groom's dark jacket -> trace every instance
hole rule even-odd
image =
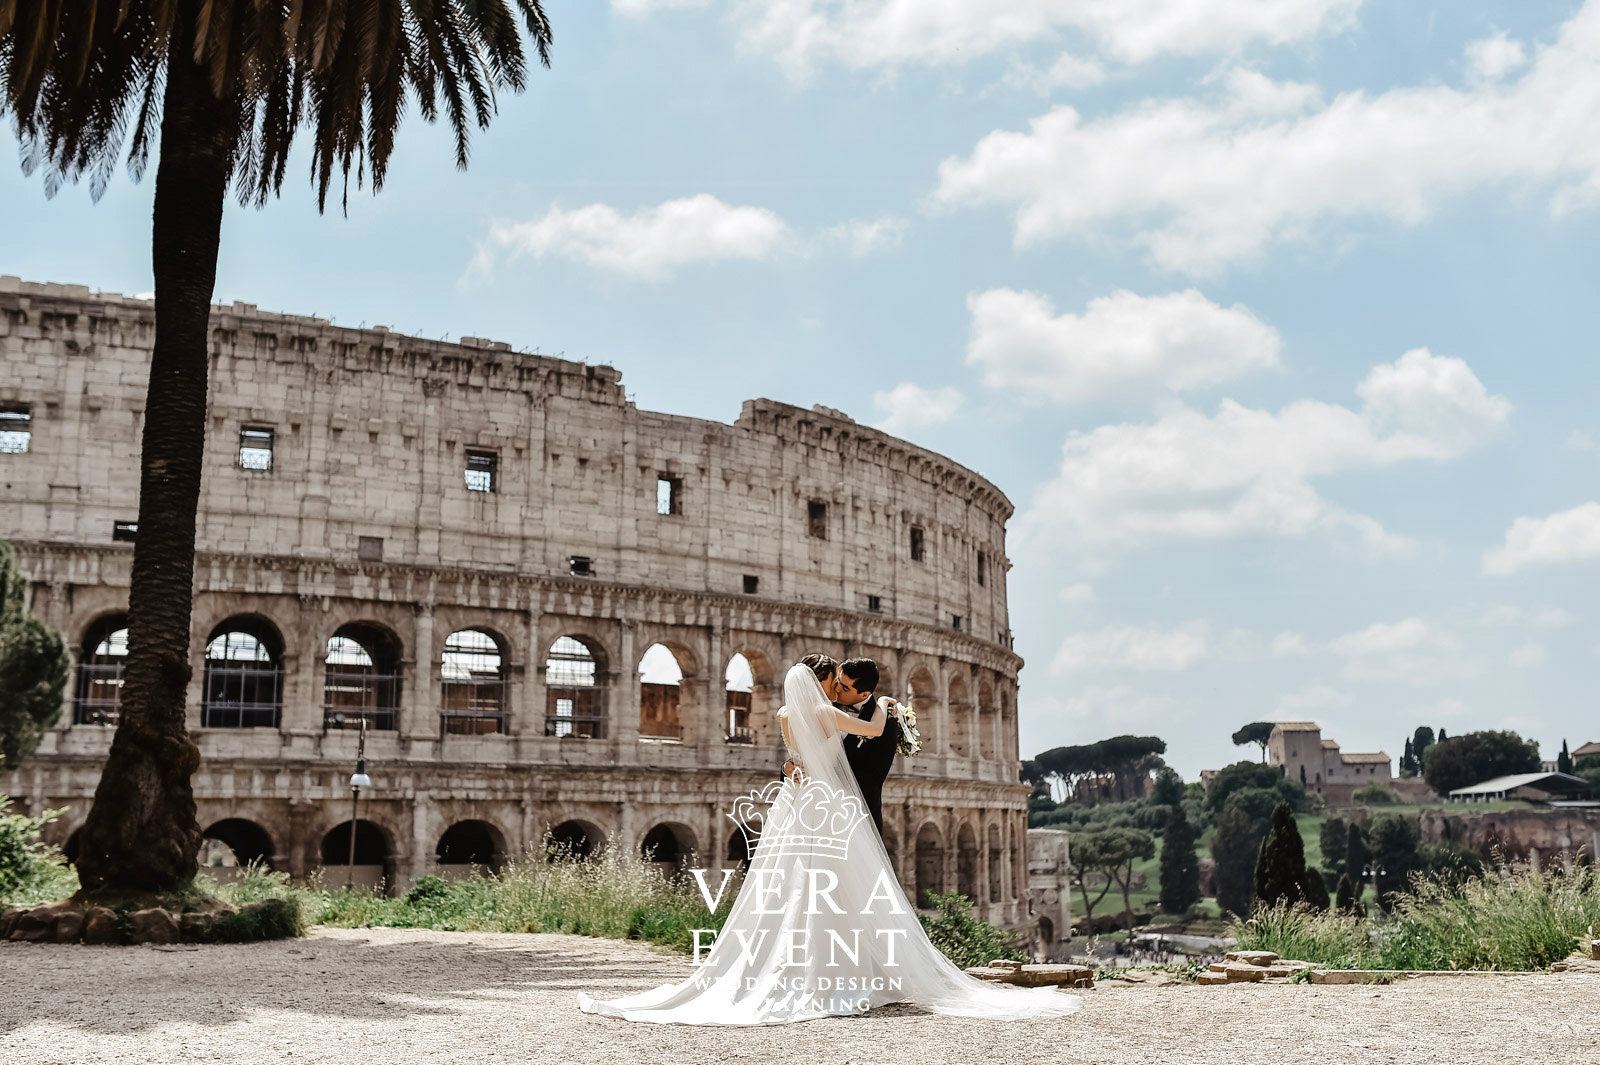
[[[897,718],[890,716],[886,718],[884,730],[879,737],[864,737],[845,733],[842,739],[847,759],[881,837],[883,832],[882,789],[893,763],[901,733]],[[869,721],[875,710],[876,696],[859,707],[834,704],[839,710]]]

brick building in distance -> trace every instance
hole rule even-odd
[[[885,843],[908,895],[959,889],[988,921],[1035,936],[1026,817],[1030,789],[1019,781],[1017,675],[1006,602],[1008,498],[977,472],[829,410],[751,399],[732,424],[637,409],[613,368],[512,351],[507,344],[472,338],[447,343],[234,304],[213,306],[205,468],[198,521],[188,725],[204,757],[193,783],[202,827],[222,862],[261,859],[296,876],[344,864],[354,832],[357,878],[397,891],[425,873],[497,866],[551,834],[584,850],[607,842],[717,869],[742,858],[744,841],[727,814],[736,798],[774,779],[784,754],[774,718],[786,668],[809,651],[876,659],[884,693],[913,697],[927,737],[923,754],[897,763],[884,791]],[[150,301],[0,277],[0,536],[16,544],[34,612],[65,634],[77,664],[63,717],[32,759],[0,780],[25,812],[67,806],[54,840],[69,848],[87,813],[117,718],[139,479],[138,453],[155,319]],[[349,777],[363,720],[370,777],[357,825],[349,822]],[[1067,935],[1070,918],[1057,907],[1054,936]]]
[[[1313,722],[1282,722],[1276,724],[1267,741],[1267,760],[1270,765],[1283,767],[1287,777],[1303,781],[1309,794],[1321,795],[1329,806],[1349,805],[1355,790],[1374,783],[1394,787],[1391,758],[1385,753],[1343,753],[1336,741],[1321,737],[1321,726]]]

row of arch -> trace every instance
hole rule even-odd
[[[775,673],[766,655],[754,649],[736,650],[727,657],[714,707],[700,708],[696,686],[684,682],[700,673],[694,652],[680,645],[657,642],[644,649],[637,662],[638,708],[637,732],[640,738],[672,742],[685,739],[686,723],[697,718],[713,727],[727,743],[759,743],[771,737],[770,718],[778,694]],[[242,613],[226,618],[212,628],[204,644],[199,723],[202,728],[278,728],[283,724],[285,642],[277,626],[260,614]],[[323,728],[398,730],[408,672],[402,641],[392,629],[376,621],[358,620],[336,627],[321,650]],[[428,672],[435,680],[440,736],[509,732],[511,675],[508,641],[491,627],[470,627],[450,630]],[[1002,756],[1013,720],[1006,691],[955,668],[942,686],[930,666],[918,665],[899,688],[885,675],[878,691],[910,699],[924,712],[921,730],[952,755],[989,760]],[[610,674],[604,649],[589,635],[570,634],[558,636],[546,649],[543,671],[545,699],[543,734],[551,737],[604,738],[613,724],[607,708]],[[81,724],[114,724],[118,715],[129,638],[125,613],[102,616],[87,627],[80,643],[73,720]]]
[[[363,818],[353,823],[347,819],[324,832],[318,848],[321,869],[337,884],[339,870],[346,869],[352,882],[374,886],[396,882],[396,846],[386,828]],[[271,870],[283,861],[271,833],[256,821],[232,816],[215,822],[205,829],[200,864],[215,875],[258,862]],[[488,820],[468,819],[452,823],[439,837],[433,854],[440,872],[500,872],[510,856],[505,835]],[[980,851],[978,831],[965,821],[957,829],[954,890],[978,904],[1001,902],[1004,853],[999,826],[991,822],[986,829],[988,847]],[[931,907],[930,894],[945,892],[946,839],[938,825],[928,820],[917,830],[912,873],[918,906]],[[640,839],[638,851],[666,875],[678,873],[698,850],[694,830],[680,822],[664,821],[652,826]],[[596,824],[573,818],[551,828],[551,837],[557,848],[581,860],[600,853],[607,839]],[[724,858],[731,865],[748,865],[748,842],[736,832],[729,837]],[[72,832],[62,849],[69,861],[77,861],[78,831]],[[892,861],[899,855],[892,829],[884,837]],[[895,869],[904,882],[907,870]]]

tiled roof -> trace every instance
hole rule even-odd
[[[1570,752],[1572,757],[1576,758],[1594,755],[1600,755],[1600,741],[1591,741],[1576,749]]]
[[[1280,730],[1285,732],[1308,731],[1320,731],[1320,725],[1314,722],[1279,722],[1275,724],[1275,730]]]
[[[1374,753],[1347,753],[1341,755],[1341,760],[1345,763],[1388,763],[1392,760],[1386,753],[1378,752]]]
[[[1333,739],[1323,738],[1320,745],[1325,749],[1339,749],[1339,743]]]

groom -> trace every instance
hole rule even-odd
[[[881,838],[883,833],[882,789],[895,757],[901,734],[897,716],[892,713],[886,719],[883,732],[877,737],[846,735],[842,738],[846,757]],[[865,719],[872,718],[873,696],[880,679],[878,668],[872,659],[855,657],[838,664],[826,655],[812,654],[800,660],[815,672],[826,696],[840,711]]]

